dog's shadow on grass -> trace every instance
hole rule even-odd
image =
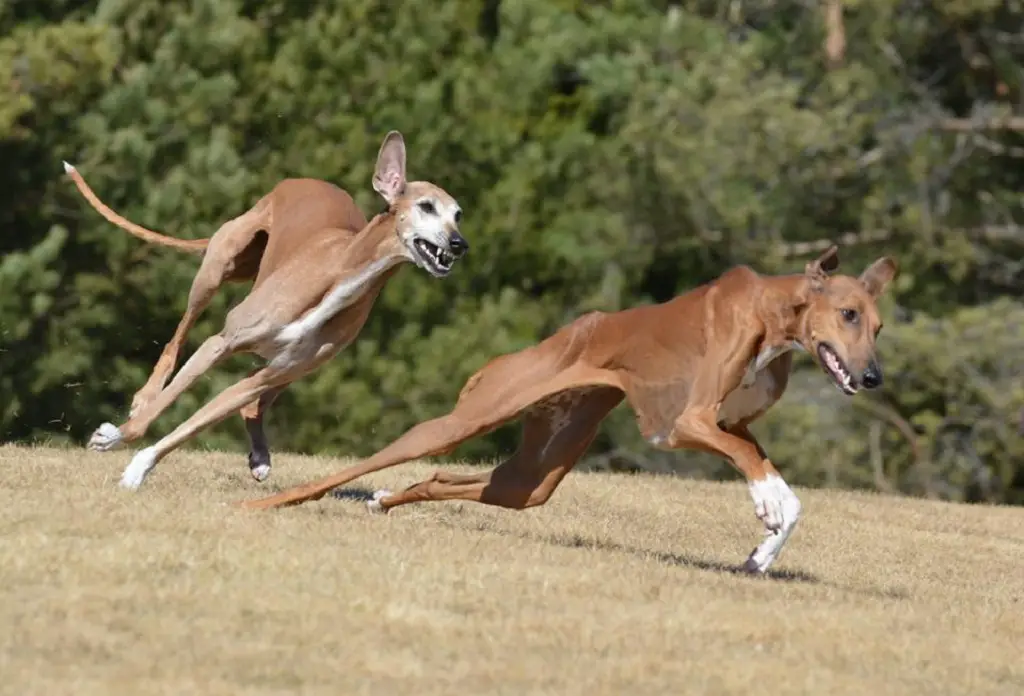
[[[764,574],[750,573],[740,565],[698,558],[690,555],[645,549],[640,549],[608,541],[589,539],[576,535],[569,536],[520,534],[514,534],[521,538],[544,542],[571,548],[584,548],[631,554],[639,557],[654,558],[667,565],[689,568],[722,574],[727,574],[759,580],[800,584],[813,586],[817,585],[831,587],[845,591],[874,598],[904,600],[911,596],[905,590],[897,588],[865,588],[824,581],[815,574],[799,569],[773,569]],[[481,525],[476,525],[480,530],[505,535],[511,535],[514,533]]]
[[[561,536],[548,536],[536,537],[540,540],[569,548],[583,548],[623,553],[644,557],[651,557],[665,564],[719,573],[724,573],[747,577],[764,578],[785,582],[820,584],[822,579],[811,573],[797,569],[787,570],[770,570],[763,575],[750,573],[741,565],[703,559],[685,554],[635,548],[613,542],[583,538],[577,535],[567,537]]]
[[[331,490],[329,495],[334,498],[340,500],[359,502],[367,502],[371,500],[375,491],[369,488],[357,486],[350,488],[338,488]]]
[[[823,581],[819,576],[801,569],[773,569],[762,575],[749,573],[741,565],[696,557],[691,555],[629,546],[607,540],[590,538],[579,535],[563,535],[516,531],[499,528],[485,521],[467,519],[460,508],[453,508],[431,518],[435,523],[446,527],[510,537],[567,548],[591,549],[626,554],[642,558],[652,558],[666,565],[765,581],[789,583],[808,586],[830,586],[839,589],[876,598],[904,600],[910,596],[905,590],[893,588],[860,588]],[[332,497],[339,500],[361,502],[372,500],[374,489],[358,487],[337,489],[330,492]]]
[[[516,535],[526,538],[569,548],[581,548],[627,554],[647,558],[653,558],[667,565],[690,568],[704,571],[729,574],[746,577],[761,578],[785,582],[818,584],[822,581],[816,575],[800,570],[770,570],[763,575],[750,573],[740,565],[704,559],[685,554],[637,548],[599,539],[590,539],[577,535],[564,536],[558,535]],[[485,528],[483,530],[501,534],[510,534],[503,530]]]
[[[479,523],[471,524],[458,524],[451,517],[447,516],[437,518],[438,523],[453,527],[508,536],[569,548],[582,548],[627,554],[643,557],[652,557],[665,564],[696,569],[711,572],[731,574],[746,577],[757,577],[784,582],[820,584],[821,580],[815,575],[798,569],[786,570],[770,570],[764,575],[751,574],[740,565],[698,558],[690,555],[635,548],[599,539],[588,539],[578,535],[567,536],[553,535],[542,535],[514,532]],[[330,494],[334,499],[358,502],[365,502],[372,499],[374,490],[363,487],[333,489]]]

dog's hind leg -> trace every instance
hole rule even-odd
[[[243,508],[262,509],[292,505],[321,498],[332,489],[349,482],[365,474],[415,459],[449,452],[463,442],[478,434],[498,427],[515,415],[514,413],[484,421],[466,420],[459,415],[457,407],[452,413],[414,426],[390,445],[363,462],[327,478],[264,498],[240,503]]]
[[[248,457],[248,462],[251,474],[256,481],[261,482],[269,477],[271,470],[271,456],[265,430],[265,424],[264,420],[270,407],[287,385],[283,384],[265,392],[257,399],[247,404],[241,409],[240,413],[244,421],[250,444],[250,451]],[[259,371],[255,370],[250,376]]]
[[[612,387],[621,392],[619,378],[614,372],[594,367],[578,359],[580,353],[579,326],[570,325],[536,346],[494,358],[467,380],[451,413],[413,426],[395,441],[363,462],[331,476],[260,499],[242,502],[240,506],[252,509],[265,509],[293,505],[322,498],[332,489],[372,472],[415,459],[449,453],[470,438],[493,430],[518,417],[532,406],[558,393],[581,388]],[[589,329],[590,323],[583,323],[583,330]]]
[[[146,383],[133,396],[129,416],[134,417],[163,389],[174,370],[189,331],[224,282],[245,280],[255,277],[267,241],[265,229],[269,226],[269,199],[264,199],[244,214],[223,224],[210,240],[202,261],[190,288],[186,308],[170,340],[165,346]]]
[[[254,374],[242,379],[224,390],[201,408],[169,434],[151,446],[137,452],[123,473],[120,484],[124,488],[134,490],[140,487],[148,474],[159,461],[172,451],[204,429],[219,422],[237,410],[290,380],[281,371],[271,367],[265,367]],[[162,392],[160,398],[174,386],[174,380],[170,387]]]
[[[531,407],[523,416],[523,427],[520,445],[515,454],[491,471],[478,474],[460,475],[441,472],[394,495],[387,491],[378,491],[367,505],[372,512],[384,512],[401,505],[418,502],[449,500],[466,500],[518,510],[545,504],[566,474],[573,468],[592,442],[603,419],[623,399],[623,392],[613,387],[582,387],[551,395]]]

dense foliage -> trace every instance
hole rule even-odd
[[[121,420],[180,316],[197,260],[174,250],[147,246],[99,218],[62,174],[61,159],[73,161],[107,203],[137,222],[179,237],[207,236],[287,176],[323,177],[349,189],[366,212],[380,209],[369,183],[377,147],[387,129],[401,129],[409,145],[410,176],[437,181],[461,200],[472,251],[442,282],[407,267],[386,287],[360,340],[321,371],[285,391],[271,415],[271,441],[279,449],[366,456],[418,421],[447,411],[467,376],[492,356],[527,345],[583,312],[664,300],[743,262],[765,272],[797,271],[829,238],[842,241],[842,268],[855,273],[881,254],[897,255],[903,272],[883,307],[886,323],[880,342],[888,379],[884,391],[845,400],[804,357],[785,400],[754,428],[788,477],[797,484],[869,487],[960,499],[1024,502],[1024,378],[1024,227],[1024,5],[1018,0],[742,0],[735,2],[631,0],[261,0],[17,0],[0,5],[0,436],[7,440],[81,443],[102,420]],[[720,477],[733,475],[719,459],[649,449],[624,406],[609,419],[588,459],[590,466],[644,468]],[[162,435],[251,365],[241,358],[221,366],[180,399],[153,427]],[[246,287],[225,289],[191,334],[190,349],[213,332]],[[463,457],[494,458],[514,447],[518,432],[510,427],[459,449]],[[238,419],[205,432],[200,441],[209,447],[243,448]]]

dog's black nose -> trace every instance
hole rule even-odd
[[[862,385],[868,389],[873,389],[882,385],[883,381],[882,371],[876,363],[871,363],[864,372],[861,379]]]
[[[457,231],[450,236],[449,244],[451,252],[457,256],[461,256],[467,252],[469,248],[468,243]]]

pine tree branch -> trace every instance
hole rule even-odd
[[[1024,132],[1024,116],[1006,116],[1004,117],[969,118],[949,118],[938,121],[936,125],[937,130],[959,133],[975,133],[985,131],[997,131]]]

